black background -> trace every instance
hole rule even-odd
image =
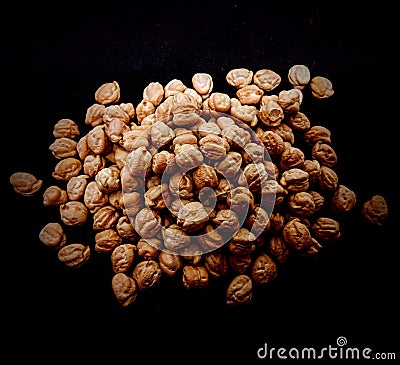
[[[77,7],[60,5],[55,8],[12,5],[2,16],[11,22],[2,25],[2,127],[1,181],[3,220],[3,302],[7,308],[3,313],[3,331],[9,343],[17,347],[14,358],[28,354],[31,359],[75,359],[78,352],[89,359],[114,354],[115,361],[147,356],[150,361],[185,362],[199,360],[229,362],[260,363],[255,351],[266,342],[275,347],[321,347],[335,344],[337,336],[346,336],[349,346],[370,347],[375,351],[389,352],[398,351],[398,266],[396,224],[399,220],[395,172],[397,168],[399,61],[395,10],[386,7],[357,9],[326,7],[279,6],[271,2],[171,2]],[[317,261],[295,263],[282,271],[279,279],[268,288],[255,288],[252,303],[245,307],[227,308],[224,302],[224,283],[212,283],[208,289],[188,293],[176,281],[166,281],[142,295],[129,308],[122,308],[112,295],[109,260],[99,254],[78,271],[63,267],[54,253],[38,241],[38,231],[57,215],[57,211],[42,207],[40,194],[30,198],[17,196],[7,180],[14,171],[29,171],[43,180],[46,187],[53,183],[51,174],[55,161],[48,149],[54,124],[61,118],[71,118],[82,127],[87,107],[94,103],[94,92],[101,84],[116,80],[121,86],[121,102],[139,103],[144,86],[153,81],[167,82],[176,77],[189,86],[194,72],[209,72],[213,77],[215,91],[232,93],[225,80],[226,72],[242,66],[253,71],[267,67],[282,75],[282,87],[289,87],[285,74],[293,64],[307,64],[312,74],[328,77],[334,85],[335,95],[325,100],[312,99],[305,91],[304,108],[312,123],[327,126],[332,132],[332,141],[339,158],[337,169],[340,181],[357,192],[357,206],[341,222],[342,238],[325,249]],[[375,194],[381,194],[387,199],[390,215],[384,227],[374,226],[361,217],[361,204]]]

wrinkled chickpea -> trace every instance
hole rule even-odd
[[[134,302],[137,296],[138,290],[137,285],[134,279],[122,272],[119,272],[114,275],[112,279],[112,283],[111,284],[113,292],[116,298],[121,305],[125,307],[129,305]]]
[[[237,305],[241,305],[250,304],[252,297],[252,291],[253,287],[252,280],[248,275],[244,274],[240,274],[235,276],[229,284],[227,288],[226,295],[226,304],[230,306]]]
[[[68,201],[68,197],[67,193],[68,192],[56,185],[52,185],[47,188],[46,189],[43,194],[43,205],[47,207],[50,206],[58,206],[64,204]]]
[[[66,118],[62,118],[64,119],[61,119],[54,125],[53,130],[53,136],[56,138],[65,138],[74,139],[80,135],[80,133],[78,125],[73,120]]]
[[[118,245],[114,248],[111,254],[111,260],[113,271],[116,273],[125,273],[129,271],[132,266],[135,258],[136,246],[128,243]]]
[[[62,247],[66,244],[67,240],[66,234],[64,232],[63,228],[60,223],[54,222],[50,222],[43,227],[39,233],[39,238],[41,242],[45,245],[49,247],[57,248],[57,249]]]
[[[115,103],[119,101],[120,97],[120,87],[118,83],[119,82],[114,81],[112,82],[108,82],[103,84],[96,90],[95,95],[95,100],[99,103],[105,105]]]
[[[157,261],[153,260],[145,260],[138,263],[133,269],[132,277],[136,282],[140,290],[143,291],[148,289],[154,286],[160,279],[162,275],[162,271]]]
[[[382,195],[376,194],[378,195],[373,195],[370,199],[365,202],[362,207],[362,215],[369,221],[373,224],[379,226],[383,226],[386,221],[388,217],[388,207],[387,203],[385,199]]]
[[[289,82],[293,85],[293,87],[298,89],[301,90],[308,84],[311,78],[311,74],[310,71],[308,67],[304,65],[294,65],[289,69],[288,74],[288,78]]]
[[[57,255],[60,262],[71,268],[78,268],[84,265],[89,259],[91,255],[91,251],[90,246],[78,243],[70,243],[60,248]]]
[[[199,289],[207,287],[209,282],[209,275],[207,270],[204,266],[200,265],[195,265],[190,264],[183,266],[183,273],[182,278],[184,287],[187,289]]]
[[[330,97],[334,94],[333,86],[331,81],[325,77],[320,76],[316,76],[311,79],[311,80],[309,85],[313,96],[319,99],[324,99]]]
[[[38,179],[33,175],[29,173],[25,172],[16,172],[11,175],[9,180],[11,185],[12,185],[15,192],[22,196],[31,196],[35,194],[42,187],[43,181]]]
[[[78,201],[68,201],[68,202],[59,206],[60,216],[63,223],[68,226],[80,226],[87,222],[88,214],[88,209],[82,202]]]

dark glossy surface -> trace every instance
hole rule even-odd
[[[217,3],[142,5],[98,7],[62,7],[45,12],[34,6],[18,10],[15,6],[3,15],[12,19],[11,26],[2,25],[2,155],[3,231],[3,301],[7,305],[2,317],[10,323],[3,331],[8,341],[18,346],[17,357],[28,351],[33,359],[50,359],[50,347],[62,358],[76,358],[75,349],[80,348],[91,357],[115,351],[115,358],[135,359],[139,352],[150,359],[209,360],[215,357],[220,361],[243,360],[247,363],[260,363],[255,351],[265,342],[276,347],[321,347],[335,344],[338,336],[345,336],[351,346],[368,346],[377,351],[399,351],[391,330],[398,326],[398,277],[396,224],[399,220],[398,195],[393,169],[397,164],[397,87],[399,78],[395,19],[390,9],[347,9],[267,6],[260,2],[222,2]],[[49,151],[54,124],[61,118],[71,118],[83,127],[86,108],[94,102],[94,92],[103,82],[116,81],[121,85],[121,101],[138,104],[144,87],[150,82],[159,81],[164,85],[175,77],[189,85],[194,72],[209,72],[213,77],[215,91],[232,93],[224,78],[231,68],[244,67],[254,70],[269,67],[285,79],[292,64],[306,64],[314,75],[327,76],[333,83],[336,95],[326,100],[317,100],[305,95],[304,109],[313,124],[322,124],[332,131],[332,141],[339,160],[337,168],[339,180],[357,192],[358,204],[342,223],[342,240],[330,245],[317,261],[295,263],[282,271],[279,279],[268,288],[256,288],[251,305],[228,309],[224,303],[225,283],[214,283],[207,289],[189,293],[175,280],[168,280],[140,296],[130,308],[121,308],[111,293],[111,268],[108,257],[98,255],[80,270],[65,269],[57,260],[55,252],[42,245],[37,237],[41,227],[57,215],[57,211],[42,208],[40,195],[30,198],[18,197],[12,190],[7,178],[15,171],[29,171],[42,178],[46,186],[53,182],[51,172],[55,162]],[[385,227],[374,227],[360,216],[361,204],[373,194],[382,194],[388,201],[390,216]],[[70,234],[83,241],[90,240],[90,233],[78,231]],[[29,17],[21,20],[21,12]]]

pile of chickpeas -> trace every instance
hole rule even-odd
[[[280,90],[281,76],[268,68],[254,71],[244,68],[231,69],[226,75],[226,81],[231,87],[232,95],[214,90],[213,77],[207,73],[195,73],[190,86],[175,78],[167,83],[152,82],[144,88],[142,100],[136,103],[122,101],[120,85],[116,81],[105,83],[98,87],[83,119],[90,132],[82,135],[79,124],[68,118],[60,119],[53,127],[54,142],[48,147],[55,161],[52,173],[54,185],[43,187],[43,181],[28,172],[15,172],[9,180],[17,194],[28,196],[42,192],[44,206],[57,208],[60,214],[39,230],[38,237],[43,244],[55,250],[59,262],[71,268],[79,268],[95,255],[109,255],[112,274],[109,283],[117,301],[126,307],[136,300],[137,296],[162,282],[163,276],[174,277],[187,291],[207,288],[211,280],[227,279],[225,300],[227,305],[241,305],[251,303],[254,286],[267,286],[279,276],[280,267],[288,262],[291,256],[315,256],[330,242],[341,239],[340,218],[355,207],[357,198],[354,191],[342,183],[335,170],[338,158],[331,142],[331,131],[321,125],[313,125],[302,109],[303,93],[308,92],[318,100],[334,96],[332,82],[323,76],[313,76],[306,65],[294,65],[288,70],[287,79],[292,87]],[[362,213],[372,224],[383,225],[388,215],[387,203],[382,196],[376,195],[363,205]],[[92,242],[71,241],[65,232],[66,227],[86,227],[94,233]]]

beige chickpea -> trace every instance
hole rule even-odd
[[[216,215],[212,219],[212,223],[217,226],[219,231],[227,237],[227,234],[230,234],[229,239],[237,232],[240,227],[240,224],[238,216],[233,210],[229,209],[222,209],[217,211]]]
[[[160,184],[152,187],[145,192],[144,197],[145,202],[146,206],[154,210],[161,210],[166,208],[169,204],[170,198],[168,192],[168,185],[166,184]]]
[[[98,185],[100,191],[104,193],[110,193],[117,190],[121,189],[120,171],[116,165],[112,165],[102,169],[97,173],[95,177],[95,181]]]
[[[155,113],[156,108],[150,101],[143,99],[136,107],[136,116],[138,124],[141,124],[145,117]]]
[[[83,136],[78,140],[76,148],[77,150],[78,157],[83,161],[88,155],[93,154],[87,143],[87,134],[86,134]]]
[[[322,165],[319,170],[318,179],[319,187],[324,191],[329,191],[333,192],[337,189],[339,181],[339,179],[337,173],[332,168]]]
[[[73,157],[69,157],[67,158],[61,159],[56,165],[53,172],[52,171],[52,175],[55,179],[66,182],[70,180],[73,176],[78,176],[83,166],[81,161],[78,159]]]
[[[306,225],[301,222],[299,218],[293,218],[288,221],[285,225],[282,231],[282,236],[286,244],[295,250],[300,251],[308,248],[311,243],[311,235],[310,231]]]
[[[172,114],[188,113],[197,111],[199,108],[198,101],[197,103],[196,99],[189,94],[182,92],[178,92],[173,95],[172,102]]]
[[[126,102],[128,103],[120,103],[119,105],[124,112],[129,116],[130,120],[134,118],[136,114],[136,111],[134,105],[130,102]]]
[[[91,251],[90,246],[78,243],[71,243],[64,246],[59,250],[57,255],[60,262],[71,268],[80,268],[90,259],[91,255]]]
[[[146,174],[151,168],[152,156],[150,152],[146,148],[142,146],[130,152],[127,158],[125,167],[126,167],[125,173],[128,173],[135,177],[139,177]]]
[[[144,206],[144,198],[142,192],[134,191],[130,192],[124,192],[122,196],[123,206],[123,213],[129,217],[130,218],[134,218],[137,214]]]
[[[172,108],[173,110],[173,103],[174,103],[172,94],[171,96],[166,97],[156,108],[155,113],[155,120],[158,121],[162,121],[164,122],[168,120],[168,119],[173,113]]]
[[[298,89],[301,90],[308,84],[311,78],[309,69],[307,66],[298,64],[300,65],[294,65],[289,69],[288,74],[288,78],[289,82],[293,85],[293,87]]]
[[[207,121],[209,122],[204,122],[200,124],[196,130],[196,133],[200,139],[207,136],[208,135],[213,134],[217,135],[221,135],[221,129],[216,123],[212,121]]]
[[[96,103],[95,103],[90,106],[87,109],[85,117],[85,124],[94,127],[103,123],[103,117],[105,110],[105,105]]]
[[[307,131],[302,135],[307,144],[313,145],[317,142],[320,141],[324,143],[330,144],[331,142],[331,131],[325,127],[323,126],[318,125],[314,125]]]
[[[190,144],[197,145],[198,141],[196,136],[194,132],[185,128],[181,127],[182,128],[178,128],[174,129],[175,135],[174,140],[173,138],[172,143],[171,150],[173,150],[178,146],[180,146],[184,144]]]
[[[185,91],[186,87],[182,81],[178,79],[172,79],[165,85],[164,90],[164,97],[167,98],[170,96],[172,96],[179,92],[182,93]]]
[[[285,147],[284,151],[280,154],[279,166],[282,171],[285,171],[294,168],[303,168],[305,159],[305,155],[304,153],[300,148],[292,146],[292,145],[284,141]]]
[[[209,210],[204,207],[200,202],[195,201],[185,204],[179,211],[177,217],[177,224],[183,228],[185,232],[191,233],[199,231],[209,220]]]
[[[79,175],[71,178],[67,183],[66,189],[67,195],[69,200],[79,200],[83,197],[86,186],[89,180],[89,176],[87,175]]]
[[[161,230],[161,220],[160,216],[155,214],[150,208],[144,207],[136,214],[134,222],[134,227],[136,232],[143,238],[153,238],[159,235]]]
[[[139,238],[139,236],[135,230],[131,221],[126,215],[121,215],[118,220],[116,224],[115,229],[116,229],[118,234],[125,240],[130,242],[133,243],[137,242]]]
[[[205,188],[216,188],[218,185],[218,177],[215,169],[213,167],[204,164],[194,169],[193,174],[193,180],[195,184],[197,191],[201,192],[200,191]]]
[[[114,120],[119,120],[125,124],[127,125],[129,122],[131,118],[130,116],[121,105],[110,105],[104,108],[103,120],[106,125],[107,125]]]
[[[90,213],[95,213],[108,202],[108,195],[100,190],[98,184],[94,181],[90,181],[87,185],[84,193],[83,200],[85,205],[88,209]]]
[[[160,250],[158,247],[154,245],[149,243],[148,240],[144,239],[139,239],[136,246],[137,250],[137,255],[143,259],[144,260],[157,260]]]
[[[188,173],[182,174],[179,171],[170,176],[169,181],[169,189],[170,193],[176,197],[179,197],[183,199],[190,199],[194,197],[194,192],[195,184],[192,175]]]
[[[255,84],[251,84],[240,88],[236,91],[236,95],[239,100],[241,104],[252,105],[257,104],[259,103],[262,96],[263,96],[264,92],[260,87]]]
[[[299,131],[305,133],[311,128],[311,123],[309,119],[305,113],[299,111],[290,115],[286,118],[286,122],[289,127],[296,131]]]
[[[83,162],[83,170],[84,174],[92,178],[94,178],[97,174],[100,171],[104,168],[106,164],[106,160],[103,156],[90,154],[91,155],[86,156],[86,157]]]
[[[182,249],[190,245],[191,241],[190,235],[181,227],[177,224],[173,224],[168,227],[162,230],[163,240],[165,248],[170,252],[175,254],[179,254]]]
[[[195,289],[204,288],[208,286],[209,280],[209,275],[207,270],[204,266],[198,265],[190,264],[183,266],[183,273],[182,278],[184,287],[187,289]]]
[[[133,128],[130,130],[123,133],[122,137],[119,141],[119,145],[123,147],[126,151],[130,152],[141,147],[147,148],[150,144],[149,139],[149,131],[150,129],[146,127],[148,129],[144,129],[137,127]]]
[[[88,215],[88,209],[82,202],[78,201],[70,201],[66,203],[59,206],[59,210],[61,219],[64,224],[68,226],[78,226],[82,225],[87,221]]]
[[[325,242],[329,242],[338,240],[341,236],[340,227],[340,223],[336,220],[332,218],[326,217],[318,217],[311,227],[311,231],[314,237],[320,240]]]
[[[231,99],[229,95],[225,93],[217,92],[215,92],[210,95],[208,99],[206,99],[209,108],[217,112],[225,113],[229,111],[231,107]]]
[[[271,70],[267,69],[259,69],[254,75],[254,84],[264,91],[271,91],[281,84],[281,76],[275,72]]]
[[[114,295],[119,303],[124,307],[128,306],[136,300],[138,290],[137,285],[134,279],[126,274],[121,272],[114,275],[112,279],[112,288]]]
[[[58,206],[62,204],[65,204],[68,200],[68,196],[66,191],[58,186],[54,185],[47,187],[43,194],[43,205],[47,207],[48,206]]]
[[[73,120],[66,118],[62,118],[64,119],[61,119],[54,125],[53,130],[53,136],[56,138],[67,138],[74,139],[80,135],[80,133],[78,125]]]
[[[278,97],[277,103],[281,106],[284,112],[284,113],[291,114],[295,114],[299,112],[301,104],[302,104],[303,96],[302,92],[298,89],[292,89],[288,90],[283,90],[279,92]]]
[[[48,247],[59,248],[63,247],[67,241],[66,233],[65,235],[63,228],[60,223],[54,222],[50,222],[43,227],[39,233],[39,239],[42,243]]]
[[[230,207],[234,212],[242,215],[249,210],[252,211],[254,208],[254,197],[252,193],[248,188],[239,186],[240,187],[236,187],[230,191],[227,197],[227,202]]]
[[[236,98],[232,98],[231,101],[231,108],[230,112],[232,116],[241,121],[253,127],[257,124],[258,120],[258,110],[256,106],[252,105],[242,105],[240,101]]]
[[[278,269],[276,264],[270,256],[265,253],[262,253],[255,258],[251,268],[251,276],[255,283],[264,285],[269,283],[274,280],[275,280],[278,274]]]
[[[174,130],[171,128],[166,124],[162,122],[155,122],[151,127],[150,136],[152,145],[154,146],[158,149],[165,145],[169,144],[173,139],[175,136]]]
[[[157,261],[153,260],[143,260],[136,265],[133,269],[132,276],[141,291],[144,291],[156,285],[159,281],[162,275],[162,271]]]
[[[230,146],[226,139],[219,136],[215,134],[210,134],[204,137],[202,137],[199,141],[198,145],[199,143],[200,151],[204,154],[202,155],[212,161],[219,161],[225,158],[226,154],[229,150]]]
[[[282,236],[272,236],[269,241],[267,245],[267,249],[270,256],[276,261],[281,264],[287,261],[288,258],[290,254],[290,251],[288,246],[285,242]]]
[[[92,227],[94,231],[98,231],[107,229],[114,228],[119,219],[120,215],[117,211],[116,208],[110,205],[106,205],[102,207],[97,211],[97,212],[93,214],[93,222]]]
[[[118,210],[121,211],[123,208],[123,200],[122,202],[123,191],[121,190],[117,190],[119,191],[115,191],[109,194],[109,203]]]
[[[237,68],[229,71],[226,76],[226,80],[228,84],[237,88],[240,88],[250,84],[252,81],[253,77],[253,73],[252,71],[245,68]]]
[[[250,303],[253,295],[253,286],[252,279],[248,275],[244,274],[240,274],[235,276],[229,284],[226,293],[226,303],[228,306],[245,305]]]
[[[280,180],[280,184],[286,189],[290,192],[295,192],[306,191],[309,187],[309,174],[305,171],[299,168],[291,168],[283,172]]]
[[[143,100],[149,101],[152,105],[157,106],[161,103],[164,97],[164,88],[161,83],[157,82],[151,82],[144,88],[143,93]]]
[[[284,118],[284,113],[282,107],[276,101],[271,98],[266,98],[264,97],[259,110],[259,119],[268,127],[276,127],[281,123]]]
[[[213,80],[210,74],[206,73],[197,73],[193,75],[192,80],[193,88],[201,95],[205,98],[208,97],[211,92],[213,88]]]
[[[357,202],[357,198],[355,192],[343,184],[339,184],[331,199],[331,207],[334,212],[339,213],[349,212],[352,208],[353,209]]]
[[[108,82],[103,84],[96,90],[95,95],[95,99],[98,103],[106,105],[106,104],[110,104],[118,102],[120,98],[120,87],[118,83],[119,82],[114,81],[112,82]]]
[[[91,151],[95,154],[107,154],[112,149],[112,145],[105,131],[105,125],[98,125],[89,131],[87,135],[87,144]]]
[[[126,273],[131,267],[135,258],[135,253],[137,249],[135,245],[127,243],[125,244],[120,244],[114,248],[111,254],[111,258],[112,266],[114,273]]]
[[[234,125],[227,126],[223,128],[221,133],[223,137],[227,140],[231,148],[243,148],[249,141],[250,143],[250,134],[249,132],[238,125],[236,124],[232,124]]]
[[[105,125],[105,130],[104,128],[105,133],[110,141],[113,143],[118,143],[122,139],[124,134],[130,130],[129,126],[122,120],[118,118],[114,118]]]
[[[95,246],[94,247],[96,252],[99,253],[112,253],[115,248],[122,243],[122,239],[114,228],[112,228],[108,229],[102,230],[96,233],[94,238],[95,242]]]
[[[236,255],[245,255],[253,253],[257,247],[255,245],[256,239],[255,235],[246,228],[242,226],[233,236],[229,243],[229,253]]]
[[[61,138],[54,139],[56,140],[49,146],[49,149],[54,157],[58,159],[61,159],[69,157],[73,157],[77,156],[77,142],[72,139],[64,137],[61,137]]]
[[[220,251],[214,251],[206,254],[204,258],[204,265],[207,270],[212,277],[219,278],[227,274],[229,270],[229,265],[228,260],[224,253]]]
[[[223,175],[226,179],[231,178],[237,175],[237,174],[241,168],[242,162],[242,156],[239,152],[231,151],[226,154],[226,155],[223,160],[216,162],[215,167],[216,171]]]
[[[203,155],[199,149],[195,146],[190,144],[185,144],[178,146],[175,150],[175,161],[178,167],[182,169],[187,171],[202,164],[203,162]]]
[[[263,131],[262,136],[261,134],[260,139],[269,155],[273,157],[278,156],[285,150],[285,146],[284,141],[281,136],[277,133],[273,131],[269,130],[265,131]]]
[[[187,87],[184,91],[184,94],[187,94],[191,96],[197,103],[198,109],[200,109],[202,107],[203,103],[203,96],[198,93],[195,89]],[[208,94],[204,96],[208,97]]]
[[[169,277],[175,276],[182,268],[183,266],[181,257],[178,255],[170,253],[165,251],[161,251],[159,254],[158,259],[160,267],[163,273]]]
[[[152,169],[154,173],[161,176],[164,172],[168,165],[170,165],[174,159],[175,155],[169,151],[163,150],[159,152],[158,152],[153,156],[152,165]]]
[[[309,85],[313,96],[316,98],[320,99],[324,99],[330,97],[334,94],[332,83],[328,78],[320,76],[316,76],[311,79],[311,80]]]

